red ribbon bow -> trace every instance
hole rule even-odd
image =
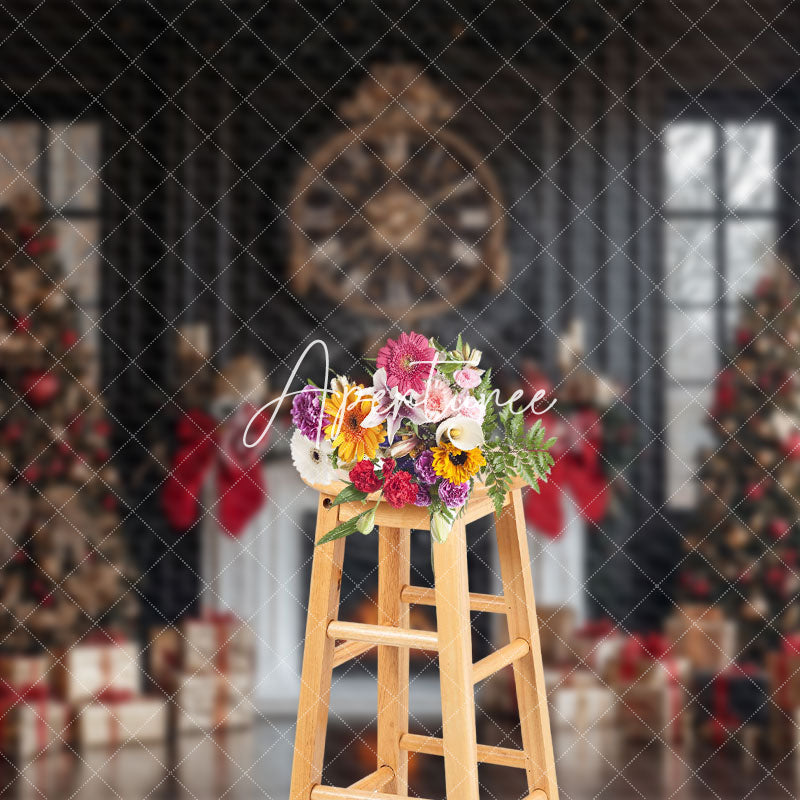
[[[543,422],[548,431],[559,437],[553,452],[555,462],[547,482],[539,483],[540,493],[528,492],[524,503],[527,522],[549,538],[558,538],[564,531],[564,516],[562,494],[569,493],[575,502],[581,517],[593,523],[598,523],[605,517],[609,502],[608,486],[601,459],[602,435],[602,425],[598,413],[592,409],[576,413],[567,425],[548,414]]]
[[[258,447],[248,448],[241,442],[245,427],[256,410],[246,405],[240,408],[231,420],[222,425],[204,411],[197,409],[185,413],[179,421],[177,431],[178,447],[172,461],[171,470],[162,494],[162,501],[165,514],[173,529],[182,533],[188,530],[200,517],[199,503],[203,485],[209,471],[214,467],[219,510],[218,517],[222,528],[233,537],[239,536],[248,522],[261,506],[266,496],[266,488],[263,478],[260,461],[266,446],[267,436],[263,437]],[[256,431],[251,431],[251,438],[256,439]]]
[[[669,642],[661,633],[650,633],[648,634],[634,634],[627,637],[620,652],[620,678],[626,682],[633,682],[645,667],[653,661],[664,659],[669,650]]]

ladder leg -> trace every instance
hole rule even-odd
[[[400,737],[408,731],[409,651],[408,647],[378,646],[378,729],[377,750],[378,768],[389,765],[395,776],[384,791],[390,794],[408,795],[408,753],[400,749]],[[401,590],[410,583],[410,530],[381,526],[379,530],[378,625],[409,628],[409,606],[401,601]]]
[[[290,794],[290,800],[309,800],[313,786],[321,782],[335,643],[327,635],[327,626],[337,617],[340,592],[345,539],[342,538],[316,548],[313,557],[303,660]],[[325,508],[326,497],[321,494],[317,513],[316,540],[335,527],[338,521],[338,508]]]
[[[513,664],[523,744],[528,759],[527,776],[529,791],[544,790],[548,800],[558,800],[557,784],[546,694],[525,523],[520,488],[512,492],[511,503],[505,507],[496,524],[499,558],[511,641],[522,637],[530,643],[529,654]]]
[[[444,756],[447,800],[479,800],[475,706],[472,676],[472,654],[465,524],[457,520],[445,544],[433,544],[437,624],[439,641],[439,663],[442,703]]]

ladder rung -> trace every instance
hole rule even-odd
[[[363,790],[316,785],[311,792],[311,800],[409,800],[407,795],[399,795]],[[414,800],[421,800],[419,797]]]
[[[438,650],[438,637],[436,632],[420,630],[398,628],[387,626],[341,621],[333,621],[328,625],[327,632],[329,638],[348,641],[365,642],[374,645],[405,647],[427,650]]]
[[[526,656],[530,651],[529,643],[520,637],[477,662],[473,666],[473,683],[477,683],[487,678],[506,666]]]
[[[477,756],[478,762],[523,769],[527,768],[525,751],[508,748],[478,744],[477,749]],[[444,756],[444,744],[442,739],[437,737],[431,737],[415,734],[404,734],[400,740],[400,748],[409,752],[440,756]],[[540,800],[532,795],[530,800]]]
[[[469,593],[470,607],[471,611],[505,614],[507,610],[504,598],[499,596],[475,593]],[[405,586],[401,592],[401,600],[406,603],[429,606],[436,606],[435,589],[413,586]]]
[[[350,790],[356,790],[379,791],[385,788],[388,783],[394,778],[394,772],[392,768],[387,765],[383,765],[375,771],[349,786]]]
[[[372,650],[375,645],[365,642],[347,641],[335,647],[334,652],[333,667],[335,668],[363,654]]]

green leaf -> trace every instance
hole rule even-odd
[[[326,534],[317,542],[317,546],[323,545],[340,538],[350,535],[357,530],[357,522],[362,515],[359,516],[340,524]]]
[[[368,494],[357,489],[352,483],[343,488],[331,503],[331,506],[336,506],[347,502],[360,501],[365,500]]]

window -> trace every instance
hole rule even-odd
[[[773,256],[777,230],[775,169],[776,131],[774,123],[762,120],[721,125],[705,121],[678,121],[666,129],[664,163],[665,210],[666,372],[667,497],[671,508],[692,507],[695,488],[692,476],[698,465],[699,448],[711,441],[704,423],[716,375],[726,363],[730,334],[736,321],[739,297],[752,289],[765,263]]]
[[[95,356],[89,363],[99,366],[97,355],[99,334],[95,324],[99,316],[99,256],[97,250],[100,237],[100,183],[97,173],[100,155],[100,128],[96,122],[58,123],[44,124],[34,120],[13,120],[0,123],[0,205],[11,204],[19,194],[32,194],[44,208],[52,208],[55,212],[54,227],[64,275],[64,285],[74,298],[79,309],[77,323],[89,353]]]

